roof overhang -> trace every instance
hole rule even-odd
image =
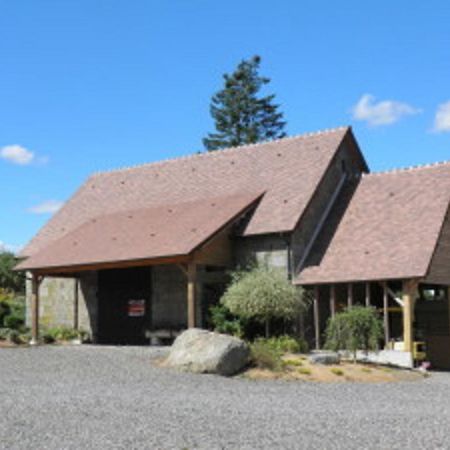
[[[161,206],[161,207],[119,212],[100,216],[93,218],[18,264],[15,270],[30,271],[41,274],[60,274],[112,268],[175,263],[181,263],[192,259],[193,253],[211,240],[219,233],[256,205],[264,193],[241,193],[228,196],[207,198],[197,201]]]

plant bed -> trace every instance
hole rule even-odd
[[[240,376],[254,380],[277,380],[334,383],[356,382],[363,383],[382,383],[406,381],[419,381],[424,379],[425,375],[416,371],[407,370],[369,364],[356,363],[344,361],[336,365],[323,365],[311,364],[305,355],[293,354],[284,354],[281,358],[281,364],[272,369],[267,367],[260,367],[252,366],[245,370]]]

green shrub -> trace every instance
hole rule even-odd
[[[265,340],[267,344],[275,350],[282,353],[308,353],[308,344],[302,339],[285,335],[277,337],[272,337]]]
[[[13,314],[9,314],[11,315],[7,315],[4,319],[4,326],[7,328],[15,330],[19,330],[23,327],[24,323],[24,319],[21,315]]]
[[[252,362],[256,367],[278,371],[282,370],[283,364],[281,357],[281,353],[276,350],[272,347],[268,345],[266,341],[262,339],[259,339],[250,345],[251,353],[251,358]]]
[[[285,359],[287,360],[283,360],[283,365],[286,367],[290,367],[288,366],[295,367],[299,367],[303,366],[303,362],[301,360],[297,359]]]
[[[353,352],[353,358],[356,362],[356,354],[357,350],[363,350],[367,352],[370,350],[377,350],[379,347],[379,342],[383,335],[383,325],[374,307],[368,307],[356,306],[347,309],[343,312],[337,314],[328,321],[326,332],[326,342],[325,347],[334,351],[343,350],[347,350]]]
[[[19,292],[23,293],[25,290],[25,276],[24,272],[17,272],[13,270],[17,263],[16,257],[13,253],[9,252],[0,251],[0,285],[5,289],[15,292]]]
[[[5,340],[7,340],[10,332],[11,331],[7,328],[0,328],[0,341]]]
[[[222,333],[229,334],[234,336],[241,337],[244,335],[245,321],[235,316],[222,304],[211,306],[210,310],[212,323],[215,331]]]
[[[334,375],[338,376],[342,376],[344,375],[344,371],[342,369],[336,368],[331,368],[330,370]]]
[[[69,327],[55,327],[47,329],[43,334],[42,338],[45,343],[51,343],[59,341],[63,342],[64,341],[69,341],[80,338],[80,334],[84,333]]]
[[[266,338],[270,333],[269,326],[271,319],[293,319],[305,306],[305,297],[302,289],[293,285],[282,271],[276,269],[264,267],[256,267],[251,270],[243,272],[235,272],[232,276],[232,282],[227,289],[220,302],[227,307],[231,313],[246,320],[253,319],[266,325]]]
[[[0,327],[4,327],[4,319],[10,314],[11,310],[9,303],[5,300],[1,300],[3,301],[0,301]]]
[[[15,344],[19,344],[23,343],[20,337],[20,333],[16,330],[12,329],[10,329],[8,335],[8,341]]]
[[[312,371],[308,368],[301,367],[297,369],[297,371],[299,374],[306,375],[311,375]]]
[[[19,330],[23,329],[25,321],[25,298],[22,296],[17,296],[13,293],[2,290],[0,293],[0,327],[9,328]]]

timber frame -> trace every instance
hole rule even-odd
[[[403,351],[413,353],[414,331],[414,307],[419,294],[419,279],[407,279],[402,281],[402,298],[400,299],[389,289],[387,280],[381,280],[377,282],[369,281],[364,282],[365,288],[365,300],[364,305],[368,307],[372,306],[372,300],[371,283],[379,284],[382,288],[382,308],[384,335],[385,346],[388,347],[391,337],[389,322],[389,302],[390,298],[401,306],[402,312],[403,340]],[[315,349],[321,349],[321,331],[320,326],[321,322],[320,311],[321,302],[319,285],[313,286],[313,315],[314,335]],[[329,315],[333,318],[337,310],[336,289],[336,284],[328,284],[329,294]],[[354,304],[354,287],[355,283],[346,283],[346,307],[351,308]],[[450,299],[450,288],[448,288],[449,296]]]

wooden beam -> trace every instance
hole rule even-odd
[[[317,350],[320,349],[320,325],[319,304],[319,288],[317,285],[314,289],[313,310],[314,316],[314,320],[315,342],[315,347]]]
[[[404,352],[413,352],[413,346],[414,334],[413,330],[414,314],[414,309],[415,301],[417,297],[417,292],[418,284],[416,280],[408,280],[403,282],[403,332]]]
[[[371,286],[370,282],[366,282],[365,285],[365,302],[367,307],[369,307],[371,304]]]
[[[31,304],[31,336],[32,334],[30,345],[37,345],[39,341],[39,289],[41,278],[37,275],[33,273],[31,281],[32,285]]]
[[[189,262],[187,269],[188,274],[187,281],[187,296],[188,324],[188,328],[194,328],[196,325],[196,290],[197,268],[195,262]]]
[[[332,285],[330,285],[330,312],[332,317],[334,317],[336,313],[336,289],[334,284]]]
[[[80,285],[79,280],[77,277],[74,281],[74,317],[73,326],[74,330],[78,330],[79,328],[79,289]]]
[[[383,315],[384,331],[385,343],[385,347],[387,347],[390,341],[389,315],[389,311],[388,307],[389,297],[387,280],[382,283],[383,287]]]
[[[32,269],[35,274],[43,276],[47,275],[58,276],[62,276],[65,274],[72,274],[85,271],[89,271],[119,268],[125,268],[145,266],[160,265],[170,264],[185,263],[192,259],[190,255],[180,255],[178,256],[173,256],[149,259],[142,259],[130,261],[119,261],[99,263],[93,263],[63,267],[51,267],[35,269]]]
[[[450,286],[448,286],[447,289],[447,296],[448,312],[448,317],[449,331],[450,329]]]
[[[353,305],[353,285],[352,283],[348,283],[347,287],[348,297],[347,301],[348,303],[348,308],[351,308]]]

